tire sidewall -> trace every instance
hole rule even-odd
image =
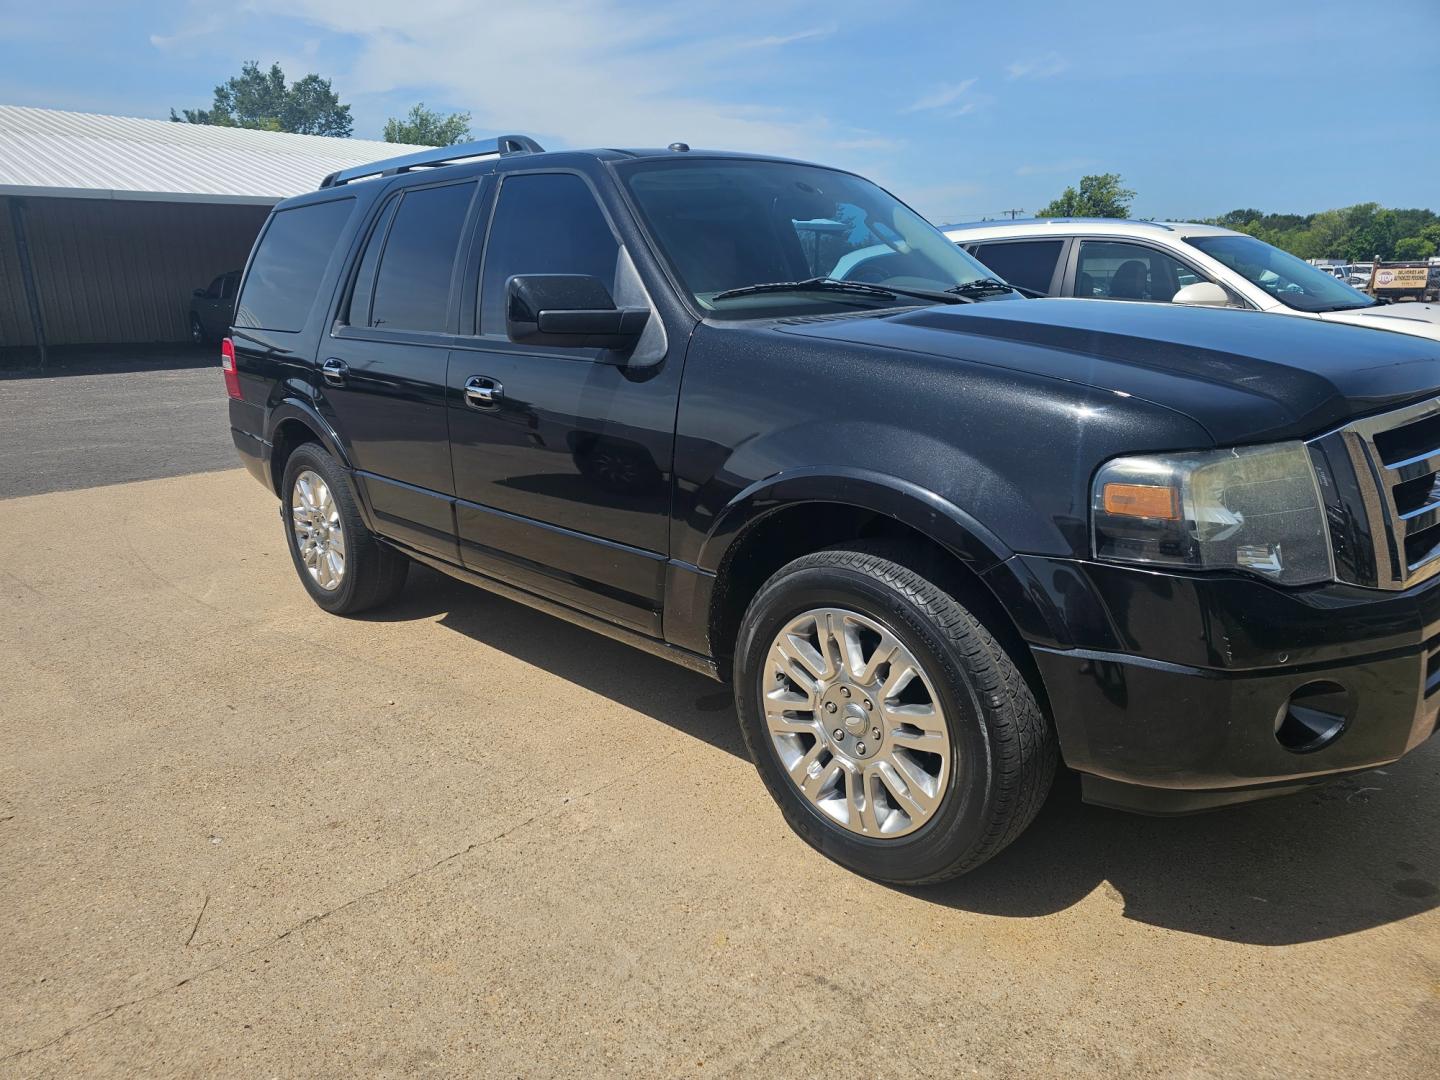
[[[966,670],[963,656],[920,608],[889,583],[849,568],[834,566],[811,566],[780,574],[760,591],[746,616],[736,650],[735,695],[742,732],[759,773],[793,829],[818,851],[856,872],[883,881],[917,881],[941,872],[982,842],[989,817],[992,784],[991,751],[984,710]],[[871,839],[855,834],[830,821],[798,791],[780,761],[765,724],[761,682],[770,645],[783,626],[804,612],[819,607],[846,607],[875,620],[900,639],[922,665],[945,711],[951,746],[951,770],[940,809],[915,833],[893,839]]]
[[[365,526],[356,509],[348,478],[332,456],[315,444],[307,443],[296,449],[287,461],[281,491],[281,509],[287,544],[297,575],[311,597],[321,608],[333,612],[346,611],[358,586],[361,569],[357,555]],[[345,572],[339,588],[332,590],[322,589],[311,577],[301,555],[291,519],[291,511],[295,482],[300,473],[307,470],[318,473],[330,489],[340,518],[345,540]]]

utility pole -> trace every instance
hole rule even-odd
[[[1017,218],[1019,214],[1024,212],[1023,208],[1017,208],[1015,209],[1011,209],[1001,212],[1007,215],[1013,220]]]

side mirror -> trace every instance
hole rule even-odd
[[[195,288],[192,292],[192,296],[195,298],[204,298],[207,296],[207,292],[206,288],[201,287],[199,288]]]
[[[1230,297],[1224,288],[1212,282],[1202,281],[1182,287],[1172,298],[1172,303],[1194,306],[1226,307],[1230,305]]]
[[[506,329],[509,340],[522,344],[624,350],[635,344],[648,321],[650,313],[648,308],[617,309],[607,288],[596,278],[584,275],[533,274],[511,276],[506,283]]]

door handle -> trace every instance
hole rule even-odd
[[[336,358],[329,358],[324,361],[321,368],[322,376],[326,383],[333,386],[343,386],[348,372],[348,365],[343,361]]]
[[[472,376],[465,381],[464,389],[467,406],[479,409],[490,409],[495,407],[503,396],[503,385],[497,380],[484,376]]]

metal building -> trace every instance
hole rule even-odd
[[[172,342],[189,340],[188,306],[192,290],[243,264],[271,203],[317,187],[327,173],[419,148],[362,140],[309,136],[0,105],[0,346]]]

